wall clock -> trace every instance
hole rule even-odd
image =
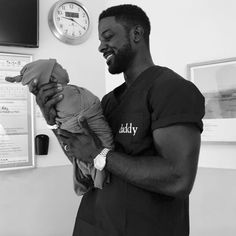
[[[91,27],[91,23],[89,14],[85,7],[79,2],[75,0],[60,0],[54,4],[51,8],[49,12],[48,19],[48,23],[51,30],[54,35],[60,40],[65,43],[73,45],[79,44],[83,42],[88,39]]]

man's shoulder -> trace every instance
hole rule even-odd
[[[162,68],[162,72],[159,77],[161,78],[161,81],[168,81],[172,83],[178,82],[177,83],[179,82],[177,81],[182,81],[182,82],[186,80],[185,78],[173,70],[167,67],[160,67]]]
[[[159,98],[159,100],[167,100],[174,95],[178,97],[187,97],[195,95],[202,97],[202,95],[198,88],[190,81],[186,79],[174,71],[169,68],[165,67],[163,69],[163,73],[158,77],[156,77],[153,81],[152,85],[150,87],[149,94],[151,97],[155,97],[155,99]]]
[[[186,87],[191,88],[193,85],[193,83],[182,76],[173,70],[167,67],[162,67],[162,72],[159,77],[156,77],[153,81],[153,86],[155,86],[159,88],[160,89],[168,88],[171,89],[178,88],[180,89]]]
[[[112,95],[112,91],[110,91],[110,92],[104,95],[101,101],[101,103],[104,110],[104,107],[106,107],[106,105],[110,99]]]

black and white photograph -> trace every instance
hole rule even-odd
[[[0,236],[236,236],[236,35],[236,0],[167,0],[163,1],[151,0],[0,0]]]

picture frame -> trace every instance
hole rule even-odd
[[[202,141],[217,142],[236,142],[236,134],[235,130],[236,124],[236,58],[229,58],[227,59],[215,60],[196,63],[188,64],[187,67],[187,78],[196,85],[205,98],[205,115],[203,119],[204,129],[202,136]]]
[[[28,91],[28,87],[24,86],[20,83],[11,83],[6,81],[4,77],[8,76],[12,77],[20,74],[20,70],[27,64],[32,61],[32,55],[11,53],[0,53],[0,171],[31,168],[35,167],[34,137],[34,123],[33,100],[32,94]]]

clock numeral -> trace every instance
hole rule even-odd
[[[58,11],[58,15],[62,15],[63,14],[62,11]]]
[[[69,6],[72,10],[74,8],[74,4],[70,4]]]
[[[65,6],[62,6],[62,10],[65,10]]]
[[[62,28],[63,28],[63,24],[60,24],[59,27]]]

